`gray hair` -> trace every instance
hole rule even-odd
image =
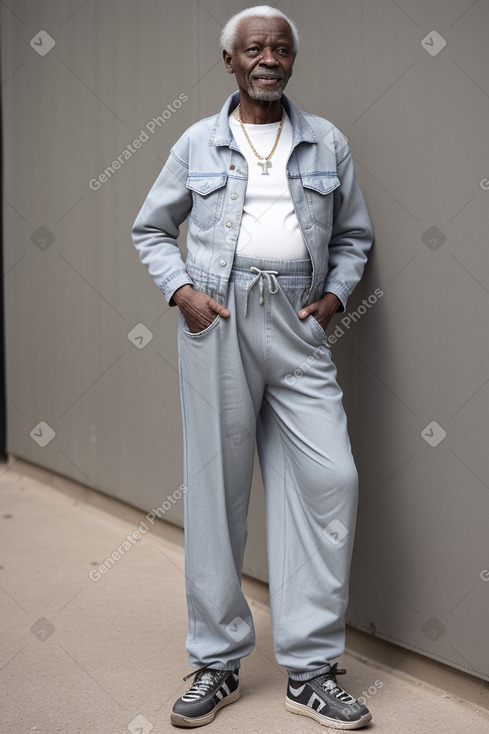
[[[291,29],[293,40],[293,53],[297,53],[299,45],[299,34],[295,23],[280,10],[270,6],[263,5],[247,8],[237,13],[229,19],[223,28],[220,37],[220,41],[222,50],[233,51],[236,40],[237,31],[240,21],[247,17],[259,17],[263,18],[278,17],[283,18],[289,25]]]

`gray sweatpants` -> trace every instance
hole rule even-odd
[[[226,319],[219,317],[204,331],[191,335],[180,313],[179,356],[184,445],[186,590],[188,611],[188,634],[186,644],[190,666],[238,670],[241,658],[251,653],[255,643],[253,618],[240,586],[244,549],[247,536],[247,518],[256,439],[266,497],[268,563],[272,630],[276,659],[295,680],[306,680],[329,670],[329,664],[344,652],[344,618],[348,597],[348,582],[357,505],[357,474],[351,452],[341,392],[323,329],[311,315],[302,321],[296,313],[303,306],[310,283],[310,261],[262,260],[235,256],[227,305],[231,315]]]

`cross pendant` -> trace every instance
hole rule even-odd
[[[262,170],[261,176],[262,175],[269,175],[268,170],[268,169],[272,167],[272,162],[273,161],[269,160],[258,161],[257,165],[261,166]]]

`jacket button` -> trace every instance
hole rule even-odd
[[[224,267],[228,264],[227,263],[225,259],[221,259],[219,262],[220,266]]]
[[[229,221],[227,223],[226,221],[226,226],[227,228],[231,228],[233,225],[233,223]]]
[[[235,193],[234,193],[229,197],[233,200],[236,200],[238,197],[239,196]]]
[[[235,165],[233,164],[230,165],[230,170],[235,170]]]

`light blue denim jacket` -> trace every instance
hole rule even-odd
[[[247,184],[247,163],[232,134],[228,117],[239,101],[239,92],[235,92],[226,102],[219,114],[200,121],[189,128],[171,149],[169,157],[140,210],[132,230],[133,240],[142,261],[170,304],[174,292],[187,282],[224,305],[241,221]],[[366,206],[355,176],[350,149],[341,133],[327,120],[298,110],[284,95],[281,99],[293,126],[293,142],[287,168],[290,191],[297,217],[312,263],[312,282],[305,306],[319,299],[326,291],[336,294],[341,302],[340,310],[344,310],[349,296],[361,277],[372,242],[372,231]],[[188,217],[187,258],[184,265],[177,243],[180,225]]]

